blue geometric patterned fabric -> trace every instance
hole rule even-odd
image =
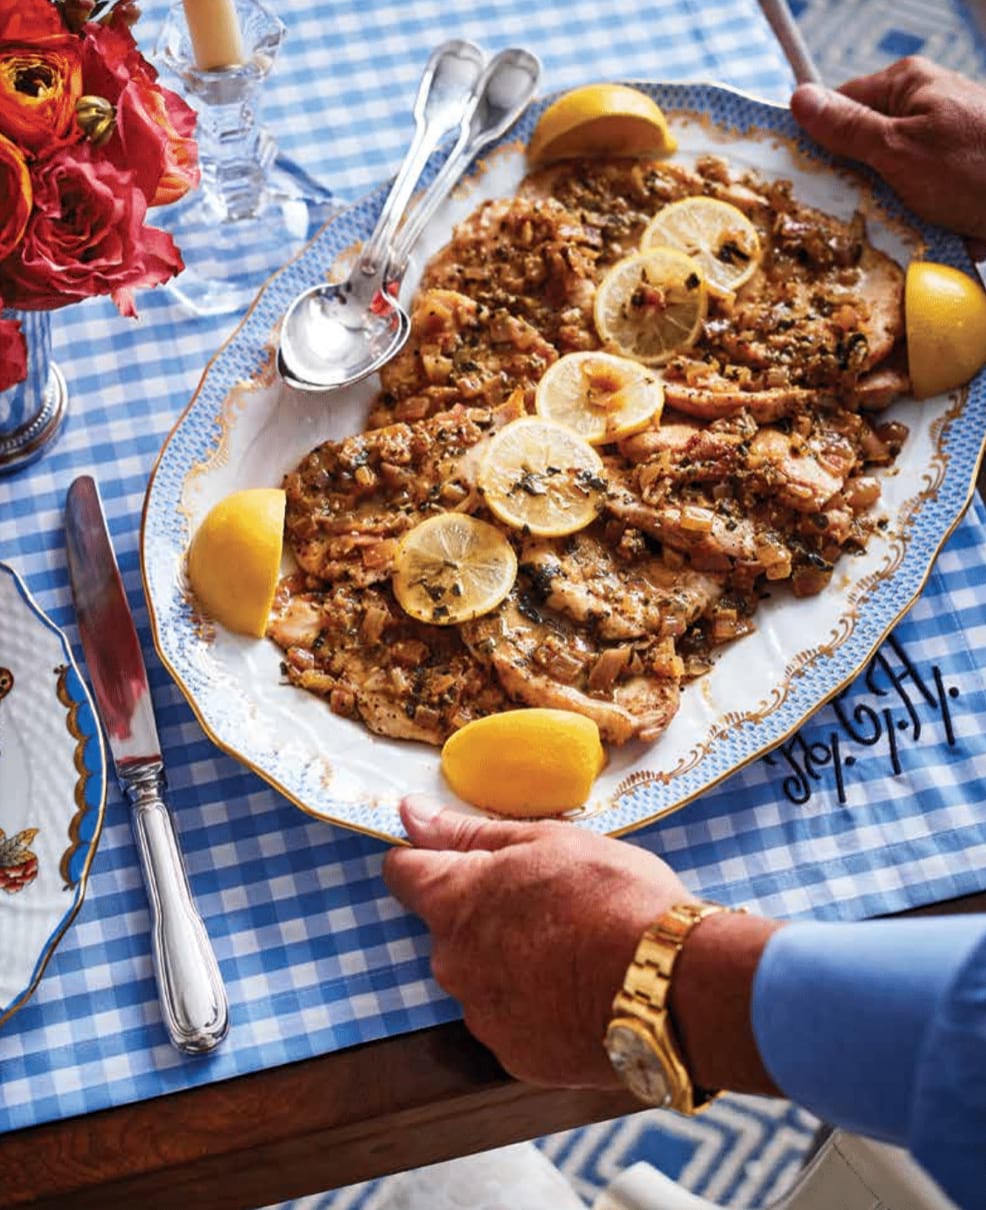
[[[686,1118],[660,1110],[652,1110],[539,1139],[536,1144],[565,1177],[575,1193],[590,1207],[599,1191],[636,1162],[643,1160],[685,1188],[720,1207],[752,1208],[770,1205],[793,1184],[815,1135],[819,1123],[804,1111],[782,1101],[745,1096],[722,1097],[699,1117]],[[402,1177],[398,1175],[282,1203],[276,1210],[390,1210],[407,1205],[401,1198]],[[456,1164],[418,1172],[426,1189],[448,1179],[445,1168],[456,1169]],[[464,1204],[447,1196],[439,1203],[444,1206]],[[503,1152],[500,1162],[510,1164],[510,1147]],[[529,1194],[523,1202],[525,1208],[535,1204]],[[504,1195],[500,1204],[513,1204]],[[458,1178],[460,1189],[468,1183]]]
[[[906,55],[921,54],[942,65],[978,79],[986,73],[986,47],[980,23],[963,0],[835,0],[790,0],[790,4],[825,82],[835,86],[852,77],[875,71]]]
[[[202,370],[239,318],[189,318],[166,291],[141,296],[139,324],[121,320],[104,301],[87,302],[54,315],[55,354],[69,381],[73,409],[60,444],[36,466],[0,483],[0,558],[19,570],[36,599],[79,649],[65,567],[61,516],[68,484],[80,472],[96,475],[145,652],[176,818],[194,892],[216,949],[231,1001],[230,1037],[212,1058],[190,1062],[171,1048],[162,1028],[151,966],[147,907],[126,811],[114,786],[86,901],[30,1002],[0,1032],[0,1131],[154,1096],[453,1019],[459,1010],[431,980],[423,928],[387,895],[379,877],[382,843],[311,820],[208,741],[153,651],[139,576],[138,533],[144,487],[160,445],[191,396]],[[665,855],[704,893],[776,913],[852,917],[888,911],[986,886],[986,692],[984,688],[986,519],[979,505],[952,538],[918,605],[871,673],[772,758],[747,769],[683,812],[631,839]],[[604,77],[720,80],[783,101],[792,79],[753,0],[658,0],[602,6],[593,0],[528,4],[515,0],[418,5],[368,0],[358,6],[285,0],[276,7],[290,34],[265,94],[264,117],[286,152],[345,199],[357,196],[393,170],[408,139],[410,100],[426,54],[445,36],[468,36],[491,50],[524,43],[542,57],[545,91]],[[139,27],[149,46],[165,12],[160,0],[150,0]]]

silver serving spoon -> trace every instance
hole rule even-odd
[[[346,288],[318,286],[298,296],[285,317],[278,359],[279,374],[293,387],[311,392],[353,384],[381,367],[404,346],[410,331],[410,319],[396,298],[411,251],[426,224],[475,156],[509,129],[535,93],[540,73],[539,59],[525,50],[513,47],[496,55],[479,78],[452,152],[397,235],[383,275],[374,277],[374,292],[367,298],[365,291],[347,293],[345,302],[347,326],[345,345],[326,332],[322,321],[324,295]]]
[[[477,89],[477,102],[448,158],[423,196],[418,206],[413,209],[397,235],[386,277],[387,292],[395,296],[414,246],[428,222],[474,158],[483,150],[502,136],[519,117],[536,92],[542,65],[535,55],[521,48],[509,48],[498,53],[485,68]]]
[[[283,320],[277,366],[286,381],[334,386],[363,377],[383,357],[407,320],[385,301],[378,303],[395,233],[426,162],[448,132],[459,127],[465,110],[474,103],[474,93],[485,63],[484,53],[470,41],[452,40],[440,45],[430,56],[420,80],[414,105],[415,132],[373,231],[346,281],[335,285],[322,284],[301,293],[291,304]]]

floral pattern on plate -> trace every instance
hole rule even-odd
[[[41,611],[14,570],[0,563],[0,726],[0,892],[0,964],[0,1024],[21,1007],[33,992],[55,948],[81,905],[102,825],[106,792],[106,764],[102,739],[91,702],[64,635]]]

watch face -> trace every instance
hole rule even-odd
[[[657,1106],[667,1106],[670,1102],[670,1088],[664,1070],[656,1053],[644,1030],[628,1020],[611,1023],[606,1036],[606,1048],[613,1066],[623,1082],[634,1094],[646,1103]]]

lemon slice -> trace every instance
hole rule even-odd
[[[763,256],[757,228],[744,213],[729,203],[711,197],[697,196],[682,199],[666,206],[651,220],[641,239],[641,249],[659,246],[672,247],[694,258],[700,265],[710,292],[718,296],[725,296],[734,292],[753,275]]]
[[[623,85],[602,83],[584,86],[566,93],[547,108],[538,121],[528,147],[528,159],[535,164],[574,156],[663,156],[674,152],[677,145],[661,109],[649,96],[637,89]]]
[[[256,637],[264,635],[280,571],[286,498],[284,490],[259,488],[238,491],[223,499],[210,510],[194,535],[188,551],[187,568],[190,586],[198,603],[206,613],[231,630]]]
[[[589,444],[569,428],[554,421],[525,416],[507,425],[493,439],[477,473],[477,485],[491,511],[504,523],[538,536],[558,536],[572,533],[589,525],[601,509],[606,486],[601,458]]]
[[[453,791],[472,805],[513,817],[527,817],[558,813],[583,805],[606,759],[597,724],[587,717],[563,710],[543,708],[510,710],[471,721],[450,736],[442,748],[442,770]]]
[[[564,356],[550,366],[539,382],[536,393],[536,410],[539,415],[566,425],[592,445],[605,444],[640,431],[648,426],[660,412],[663,405],[663,384],[657,372],[648,370],[635,361],[598,351],[581,351]]]
[[[395,596],[404,611],[417,620],[439,625],[460,623],[480,616],[495,608],[509,593],[517,575],[517,559],[509,540],[495,526],[466,514],[448,512],[431,517],[405,534],[396,551],[392,584]]]
[[[986,292],[967,275],[948,265],[919,261],[908,265],[905,286],[905,322],[909,372],[914,398],[921,399],[949,391],[969,381],[986,363]]]
[[[693,345],[700,335],[708,304],[706,283],[698,262],[680,251],[664,247],[656,247],[630,255],[612,266],[598,286],[594,304],[594,320],[600,337],[610,350],[648,365],[659,365]]]

